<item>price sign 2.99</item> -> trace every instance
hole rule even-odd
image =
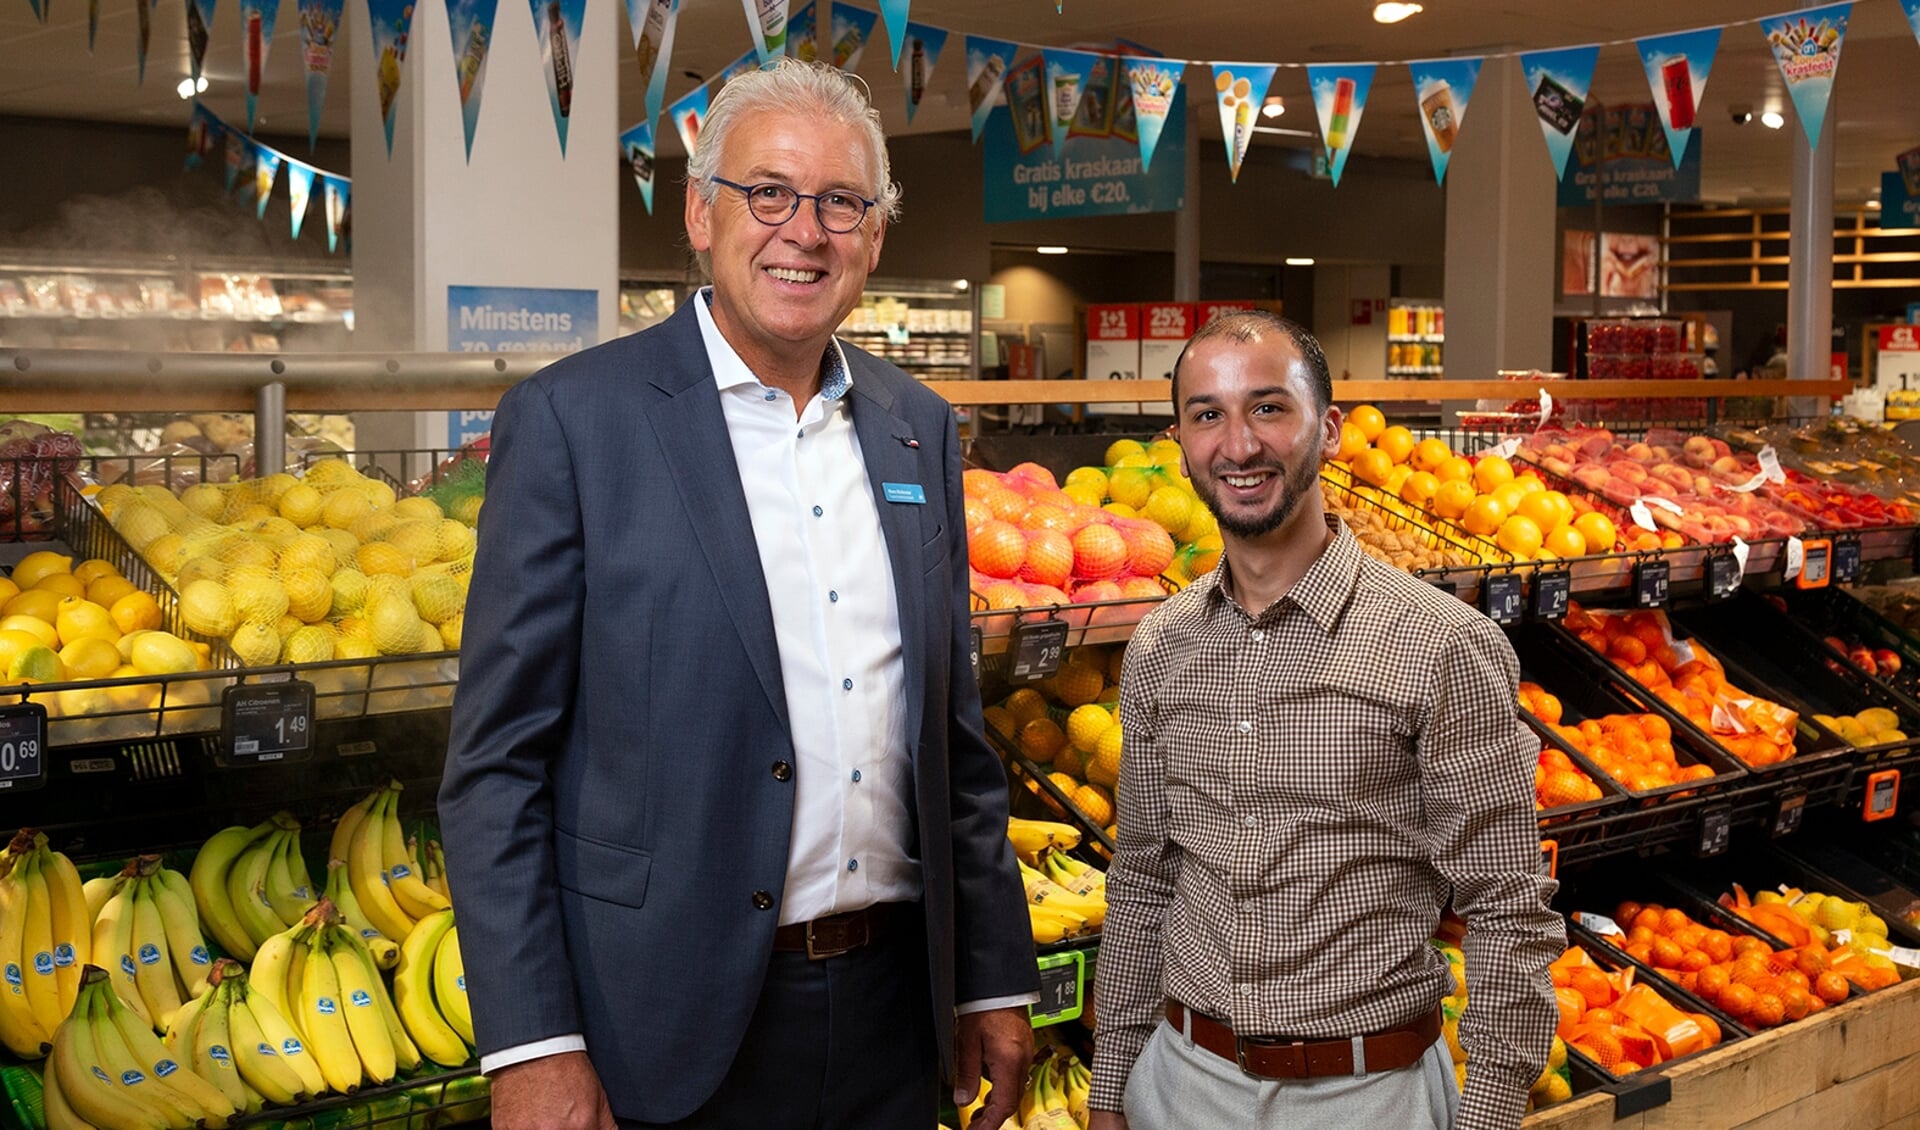
[[[33,702],[0,707],[0,790],[19,791],[36,788],[45,783],[47,716],[45,708]]]
[[[311,753],[315,694],[313,684],[298,679],[279,683],[243,685],[226,688],[223,700],[223,747],[228,764],[254,764],[303,759]]]

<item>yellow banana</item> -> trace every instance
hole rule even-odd
[[[52,1038],[50,1032],[42,1029],[26,996],[25,984],[27,963],[23,959],[25,890],[18,860],[0,861],[0,1039],[13,1054],[29,1059],[45,1055]]]
[[[166,1047],[134,1013],[109,997],[107,1011],[114,1028],[137,1064],[158,1086],[169,1088],[180,1096],[189,1113],[199,1112],[199,1119],[212,1130],[225,1126],[239,1109],[213,1083],[201,1077],[180,1061],[184,1058]]]
[[[126,880],[125,874],[112,874],[87,880],[81,885],[86,902],[89,922],[97,918],[106,901]]]
[[[1079,935],[1086,930],[1087,922],[1085,918],[1073,912],[1049,906],[1028,905],[1033,942],[1041,944],[1057,942]]]
[[[42,1031],[53,1031],[65,1017],[60,1007],[60,999],[53,954],[52,911],[49,891],[40,872],[38,855],[30,853],[21,857],[18,868],[24,871],[23,880],[26,892],[24,907],[24,932],[21,953],[27,1000]]]
[[[152,1019],[139,992],[134,948],[135,892],[133,879],[129,879],[106,903],[94,924],[92,943],[93,963],[110,974],[110,989],[151,1023]]]
[[[349,1031],[336,970],[324,953],[314,953],[306,963],[298,1006],[300,1027],[306,1033],[308,1048],[318,1063],[330,1088],[345,1095],[357,1091],[363,1079],[363,1068]]]
[[[162,920],[151,893],[152,879],[140,878],[134,881],[134,921],[133,942],[136,965],[136,985],[147,1007],[150,1029],[164,1028],[181,1005]]]
[[[96,1030],[91,1018],[101,982],[84,977],[75,1012],[55,1033],[47,1069],[57,1076],[62,1095],[79,1119],[102,1130],[167,1130],[171,1123],[159,1107],[124,1085],[104,1067],[95,1042]]]
[[[295,1032],[286,1018],[250,983],[243,984],[246,1007],[261,1031],[277,1050],[282,1061],[293,1068],[300,1079],[302,1091],[308,1095],[319,1095],[327,1090],[326,1077],[314,1056]]]
[[[979,1089],[973,1102],[959,1108],[957,1112],[961,1130],[970,1130],[973,1119],[979,1110],[983,1107],[992,1088],[992,1082],[983,1076],[980,1080]]]
[[[1018,854],[1030,858],[1034,857],[1051,845],[1056,845],[1064,849],[1071,849],[1079,844],[1082,834],[1077,827],[1059,822],[1027,820],[1020,818],[1011,818],[1008,824],[1008,836]]]
[[[395,1053],[397,1069],[408,1073],[421,1065],[422,1055],[408,1034],[389,993],[380,978],[378,965],[367,941],[343,923],[337,934],[350,948],[367,973],[367,977],[382,988],[374,996]],[[394,961],[398,962],[398,947],[394,947]]]
[[[1091,1086],[1091,1072],[1077,1057],[1072,1057],[1068,1064],[1066,1095],[1068,1111],[1080,1126],[1087,1126],[1090,1116],[1088,1103]]]
[[[311,958],[316,962],[324,958],[331,962],[339,989],[340,1006],[364,1075],[375,1084],[384,1084],[392,1080],[397,1070],[397,1054],[376,998],[387,991],[374,975],[363,966],[341,928],[327,927],[321,933],[320,949]]]
[[[61,1016],[71,1012],[78,995],[81,970],[91,961],[91,930],[93,919],[89,912],[78,870],[67,856],[48,848],[45,835],[34,838],[40,856],[41,871],[46,880],[51,901],[54,945],[53,953]]]
[[[309,898],[303,898],[296,893],[292,870],[288,857],[292,844],[292,835],[284,833],[276,844],[270,859],[263,886],[263,893],[275,917],[284,925],[290,926],[301,921],[313,901]]]
[[[448,929],[439,943],[434,957],[433,978],[436,1004],[443,1017],[468,1045],[475,1045],[470,1006],[464,974],[464,963],[459,949],[457,925]]]
[[[58,1082],[57,1072],[49,1067],[43,1075],[43,1108],[48,1130],[93,1130],[90,1124],[81,1119],[65,1097]]]
[[[1054,882],[1074,894],[1086,897],[1104,885],[1102,873],[1088,864],[1072,859],[1057,849],[1050,849],[1043,857],[1046,875]]]
[[[444,851],[438,840],[428,840],[425,849],[428,873],[427,884],[450,901],[451,897],[447,878]]]
[[[424,918],[406,938],[394,978],[394,1002],[408,1033],[425,1057],[445,1067],[458,1067],[470,1058],[467,1046],[434,1006],[432,998],[431,969],[437,948],[443,936],[453,926],[453,912],[447,909]]]
[[[353,832],[348,855],[348,879],[358,904],[371,924],[384,935],[397,942],[404,942],[413,928],[414,920],[397,904],[386,883],[381,862],[382,836],[378,813],[391,794],[383,792],[372,810]]]
[[[330,843],[329,860],[348,860],[352,838],[359,824],[367,815],[376,801],[384,794],[384,790],[376,789],[344,812],[336,823]]]
[[[1104,897],[1078,895],[1054,882],[1046,876],[1022,863],[1020,867],[1029,903],[1047,905],[1072,911],[1087,919],[1088,925],[1096,929],[1103,923],[1106,910],[1106,903]]]
[[[194,1030],[211,997],[210,993],[187,1001],[175,1013],[162,1037],[165,1044],[184,1060],[190,1058],[191,1043]]]
[[[398,815],[400,784],[396,781],[389,788],[387,798],[375,808],[375,817],[382,840],[381,857],[389,888],[401,910],[416,921],[430,913],[450,908],[448,901],[425,884],[412,857],[407,851],[405,839]]]
[[[265,940],[256,953],[249,970],[248,981],[253,990],[265,996],[290,1023],[297,1035],[304,1037],[304,1030],[296,1004],[301,978],[292,975],[297,951],[303,951],[310,942],[312,928],[303,920]]]
[[[270,836],[247,847],[234,862],[226,877],[226,890],[228,902],[249,940],[248,956],[269,937],[285,928],[269,904],[265,892],[265,881],[273,856],[285,834],[277,827]]]
[[[169,952],[180,980],[190,998],[204,995],[208,990],[208,979],[211,969],[211,957],[202,935],[190,885],[184,875],[162,866],[149,879],[149,889],[162,922]]]
[[[245,998],[243,985],[229,987],[227,1013],[231,1036],[230,1053],[244,1082],[264,1097],[265,1101],[279,1105],[291,1105],[319,1092],[309,1090],[301,1076],[280,1053],[277,1045],[268,1038]]]
[[[227,878],[240,854],[253,844],[274,831],[274,823],[270,820],[249,828],[234,825],[213,835],[199,850],[189,873],[189,882],[203,929],[232,957],[245,962],[253,957],[257,944],[244,927],[228,893]]]
[[[208,992],[187,1008],[195,1008],[193,1025],[182,1036],[190,1041],[186,1047],[174,1045],[175,1052],[188,1058],[189,1065],[195,1073],[212,1082],[232,1106],[244,1112],[249,1106],[249,1093],[233,1051],[229,1013],[231,990],[222,991],[211,985]]]
[[[368,921],[354,894],[346,873],[346,863],[342,860],[336,859],[329,862],[326,895],[340,913],[344,926],[354,932],[362,941],[379,970],[390,970],[399,962],[399,939],[389,939]]]
[[[301,828],[296,824],[290,837],[287,855],[287,863],[293,885],[292,895],[305,909],[317,901],[321,893],[312,881],[304,854],[301,837]]]
[[[1030,1068],[1026,1084],[1016,1108],[1016,1115],[1023,1130],[1030,1125],[1035,1114],[1040,1108],[1040,1085],[1042,1074],[1041,1068],[1036,1065]]]

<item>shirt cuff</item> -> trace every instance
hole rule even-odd
[[[587,1048],[582,1034],[568,1034],[506,1048],[482,1057],[480,1067],[483,1075],[488,1075],[512,1065],[568,1052],[584,1052]]]
[[[1528,1097],[1528,1087],[1514,1085],[1503,1075],[1490,1069],[1478,1074],[1469,1066],[1469,1075],[1455,1124],[1456,1130],[1517,1130],[1524,1116]]]
[[[956,1014],[960,1015],[1025,1005],[1031,1005],[1039,1002],[1040,996],[1037,992],[965,1002],[956,1006]]]

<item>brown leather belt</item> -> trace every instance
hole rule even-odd
[[[1306,1041],[1237,1036],[1227,1024],[1188,1009],[1176,1000],[1165,1001],[1165,1020],[1177,1031],[1190,1031],[1194,1043],[1215,1055],[1237,1064],[1245,1074],[1267,1079],[1295,1079],[1362,1075],[1408,1067],[1416,1064],[1443,1031],[1440,1008],[1402,1027],[1355,1038]],[[1356,1064],[1356,1048],[1361,1056]]]
[[[776,928],[773,947],[776,952],[803,952],[813,961],[840,955],[869,944],[882,935],[881,923],[882,917],[875,906],[823,917],[807,922],[784,925]]]

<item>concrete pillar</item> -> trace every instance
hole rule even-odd
[[[1217,111],[1209,93],[1212,89],[1210,83],[1185,83],[1186,121],[1186,143],[1184,151],[1184,207],[1175,213],[1174,250],[1175,273],[1173,299],[1182,302],[1193,302],[1199,300],[1201,161],[1203,138],[1201,127],[1206,114]]]
[[[1787,343],[1788,379],[1823,380],[1829,378],[1832,327],[1835,136],[1836,109],[1830,105],[1823,122],[1818,148],[1810,143],[1800,122],[1788,122],[1794,143],[1791,185]],[[1797,397],[1790,400],[1790,410],[1795,416],[1823,414],[1827,403],[1821,398]]]

